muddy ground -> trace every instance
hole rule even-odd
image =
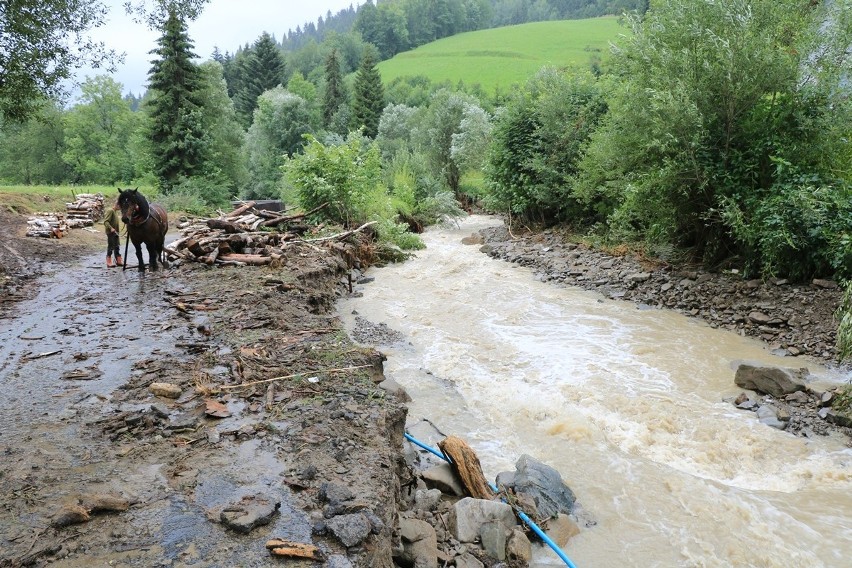
[[[348,268],[345,262],[317,246],[291,246],[281,269],[221,268],[187,265],[152,274],[104,267],[105,238],[101,233],[76,230],[63,240],[24,238],[23,219],[2,211],[0,243],[0,401],[0,566],[263,566],[280,564],[264,546],[271,537],[301,543],[314,542],[329,566],[389,566],[399,484],[405,408],[379,388],[382,356],[372,349],[355,347],[329,314]],[[286,565],[315,566],[312,560],[289,560]],[[349,520],[334,525],[330,518]]]
[[[23,218],[0,210],[0,540],[0,566],[269,566],[282,564],[264,548],[270,538],[317,544],[327,566],[390,566],[400,485],[410,481],[402,456],[405,404],[376,385],[382,378],[380,353],[353,344],[331,313],[335,298],[348,292],[348,262],[316,245],[293,245],[279,268],[180,266],[154,274],[104,267],[105,237],[98,231],[75,230],[64,240],[25,238]],[[755,282],[599,253],[565,241],[562,234],[547,232],[511,239],[504,230],[478,237],[491,255],[534,267],[542,280],[588,287],[647,306],[665,306],[765,340],[769,349],[787,351],[793,367],[798,356],[833,362],[834,311],[840,296],[836,287]],[[354,243],[352,254],[369,257],[369,245]],[[312,560],[289,560],[287,566],[315,566]],[[332,518],[349,518],[351,526],[334,525]]]

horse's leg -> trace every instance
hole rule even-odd
[[[145,264],[144,264],[142,252],[141,243],[134,243],[135,253],[137,258],[138,264],[138,272],[144,272],[145,268]]]
[[[158,269],[157,261],[159,252],[158,252],[156,244],[152,243],[146,243],[146,247],[148,251],[149,257],[150,267],[152,272],[156,272]]]

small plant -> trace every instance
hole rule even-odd
[[[847,384],[835,390],[835,396],[833,399],[831,404],[832,408],[842,413],[848,414],[852,413],[852,384]]]

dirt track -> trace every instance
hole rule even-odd
[[[4,403],[0,419],[0,497],[0,566],[38,565],[77,566],[110,565],[139,566],[262,566],[279,564],[263,546],[272,537],[317,544],[327,558],[347,559],[357,566],[389,566],[404,409],[375,386],[381,374],[381,357],[372,350],[354,347],[326,313],[336,295],[343,266],[335,257],[296,247],[281,271],[193,266],[153,274],[104,268],[101,233],[79,234],[64,242],[21,238],[23,227],[18,219],[7,218],[0,264],[3,268],[0,394]],[[327,484],[347,486],[373,522],[373,535],[348,550],[323,526]],[[226,517],[255,514],[253,504],[272,501],[267,523],[243,534],[225,525]],[[153,395],[149,387],[159,381],[182,389],[177,399]],[[288,565],[313,565],[312,561],[289,561]]]

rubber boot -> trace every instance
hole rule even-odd
[[[106,259],[106,264],[108,268],[110,268],[114,266],[113,263],[112,258],[111,256],[107,256]]]
[[[123,266],[123,260],[121,255],[117,255],[116,258],[115,262],[116,266]]]

